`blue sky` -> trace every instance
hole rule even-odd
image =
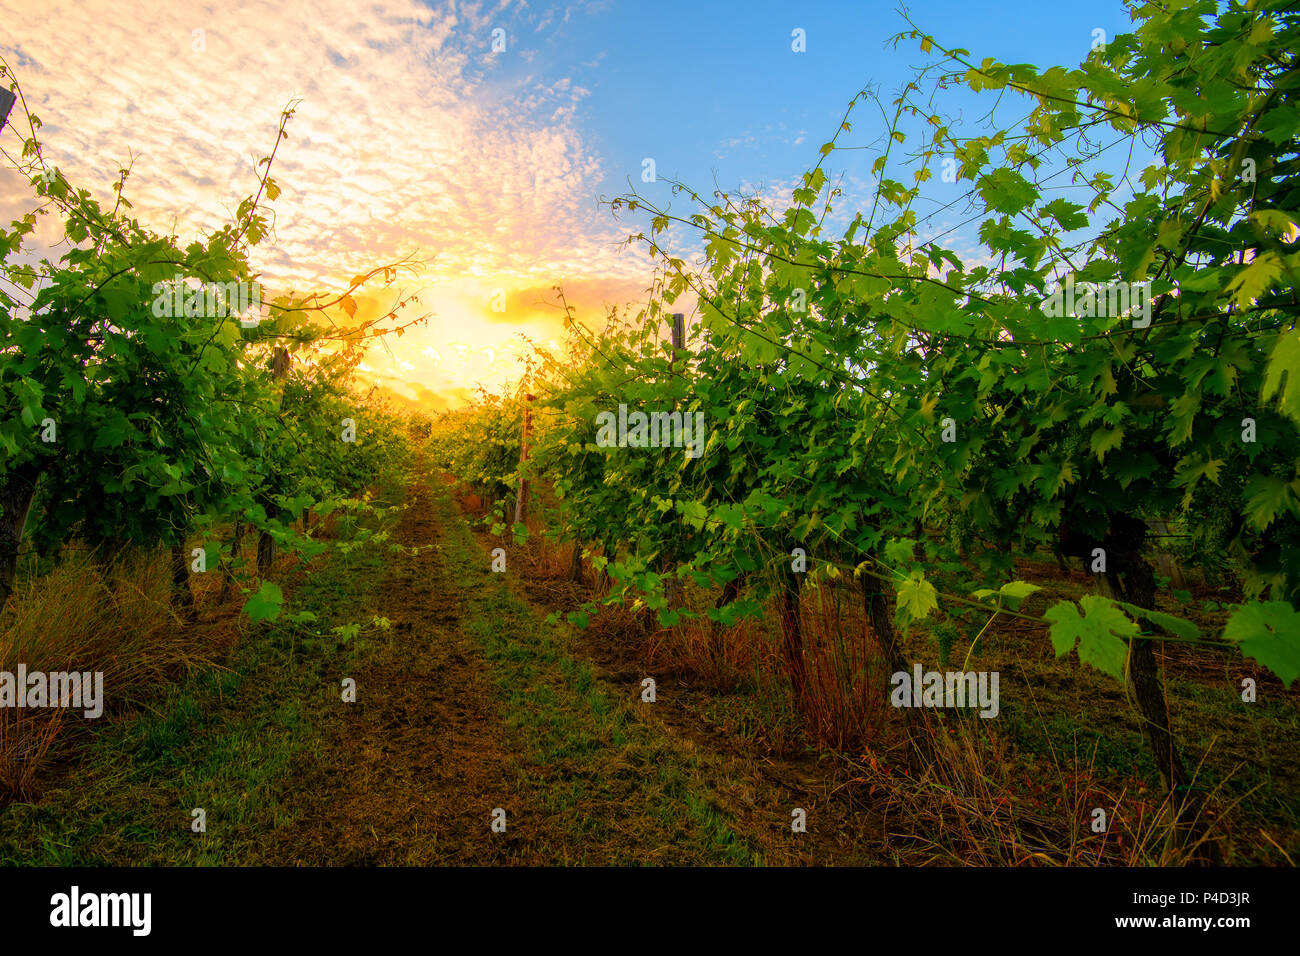
[[[924,60],[916,40],[903,40],[896,48],[888,39],[909,27],[891,3],[694,3],[673,1],[661,4],[608,3],[573,16],[562,34],[543,41],[547,58],[567,56],[576,64],[599,63],[575,72],[575,80],[591,91],[579,108],[579,119],[603,161],[606,194],[623,193],[629,175],[639,190],[642,158],[655,157],[660,175],[674,176],[698,189],[749,187],[788,183],[816,162],[820,145],[834,133],[849,100],[864,86],[876,85],[888,103]],[[1075,66],[1087,54],[1098,27],[1111,37],[1132,27],[1127,12],[1119,2],[1061,4],[1013,0],[985,3],[927,0],[909,8],[914,22],[946,45],[967,48],[976,62],[988,55],[1006,62]],[[937,101],[947,116],[962,116],[973,133],[993,100],[951,87]],[[884,124],[873,108],[864,103],[855,110],[854,133],[843,145],[868,145],[879,136]],[[838,152],[830,164],[834,170],[866,178],[874,151]],[[797,27],[806,30],[806,53],[793,53],[791,31]],[[937,175],[930,188],[943,194]]]

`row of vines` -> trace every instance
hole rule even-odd
[[[672,196],[691,200],[687,213],[635,193],[613,201],[614,210],[647,216],[651,228],[630,236],[660,262],[659,278],[639,319],[592,332],[568,312],[568,354],[539,352],[518,397],[486,400],[443,421],[437,447],[456,476],[504,502],[523,477],[547,484],[561,505],[548,513],[546,533],[577,543],[613,584],[605,602],[640,602],[668,628],[701,612],[723,626],[775,604],[788,610],[812,581],[859,580],[867,619],[892,670],[908,670],[899,637],[925,618],[944,614],[970,640],[1001,614],[1039,624],[1056,651],[1126,682],[1167,788],[1195,804],[1191,774],[1173,738],[1153,647],[1156,641],[1232,646],[1289,684],[1300,674],[1300,432],[1299,228],[1300,14],[1281,0],[1134,4],[1134,29],[1093,51],[1076,70],[975,60],[914,25],[894,42],[915,41],[930,62],[888,108],[874,194],[838,236],[828,228],[841,193],[826,173],[864,91],[783,210],[719,192],[710,200],[675,182]],[[1151,522],[1173,522],[1182,535],[1184,562],[1239,589],[1221,633],[1208,633],[1183,616],[1157,611]],[[704,414],[704,452],[597,442],[598,415],[622,407],[646,413]],[[924,184],[945,159],[954,167],[982,248],[963,254],[927,234],[916,208]],[[1012,555],[1039,552],[1081,558],[1096,577],[1093,593],[1028,612],[1024,603],[1039,587],[1015,577]],[[984,135],[959,137],[933,104],[955,85],[1026,104],[1022,123]],[[666,346],[662,332],[677,300],[699,302],[684,355]],[[796,614],[782,612],[783,655],[796,696],[804,674]],[[704,612],[674,602],[672,580],[721,594]],[[1116,176],[1102,168],[1103,155],[1155,155],[1149,166]],[[666,246],[692,229],[703,239],[702,259],[690,265]],[[519,465],[524,390],[536,395],[527,461]],[[569,615],[582,625],[595,605]]]
[[[107,208],[44,158],[39,118],[27,111],[16,81],[9,82],[21,105],[4,131],[22,144],[6,157],[32,187],[32,208],[0,233],[4,283],[0,283],[0,607],[9,599],[23,556],[49,556],[74,542],[110,558],[129,546],[171,550],[175,604],[193,616],[189,573],[221,565],[233,581],[242,567],[240,541],[249,530],[258,533],[257,570],[264,580],[244,606],[255,619],[278,615],[283,592],[267,578],[278,548],[312,556],[327,546],[312,530],[330,513],[372,509],[362,491],[396,467],[404,451],[395,415],[358,397],[351,378],[368,341],[391,330],[398,308],[361,322],[353,294],[370,280],[394,282],[397,264],[356,276],[344,294],[265,297],[250,257],[272,227],[267,207],[280,193],[271,171],[275,151],[257,163],[256,192],[239,203],[232,222],[191,243],[149,230],[131,215],[123,168]],[[50,242],[40,224],[48,216],[61,237],[42,259],[32,250]],[[275,148],[286,138],[291,109],[281,115]]]

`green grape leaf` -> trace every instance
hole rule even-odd
[[[1253,658],[1281,679],[1287,689],[1300,674],[1300,615],[1289,603],[1278,601],[1248,604],[1233,613],[1226,625],[1223,634],[1225,640],[1239,644],[1242,655]]]
[[[1300,328],[1292,328],[1282,332],[1275,341],[1267,367],[1261,391],[1261,398],[1267,401],[1276,395],[1279,399],[1282,412],[1294,421],[1300,422]]]
[[[932,584],[924,579],[923,571],[912,571],[910,576],[898,586],[896,597],[897,607],[906,613],[910,620],[922,620],[938,606],[937,592]]]
[[[1199,640],[1201,636],[1200,632],[1194,623],[1162,612],[1147,609],[1125,602],[1117,602],[1118,605],[1135,618],[1144,618],[1154,624],[1185,640],[1194,641]]]
[[[1077,647],[1080,660],[1117,679],[1123,679],[1128,650],[1125,640],[1140,636],[1135,622],[1129,618],[1110,599],[1088,594],[1078,601],[1084,612],[1082,616],[1072,601],[1062,601],[1050,608],[1043,616],[1052,623],[1048,634],[1059,658]]]
[[[1297,481],[1288,481],[1283,477],[1271,475],[1255,475],[1247,481],[1243,492],[1247,499],[1245,510],[1249,523],[1258,530],[1263,531],[1281,514],[1298,512],[1295,491]]]
[[[280,586],[270,581],[263,581],[258,591],[249,597],[243,608],[243,612],[247,614],[252,621],[260,621],[264,620],[273,621],[277,619],[281,612],[284,599],[283,593]]]
[[[1030,595],[1043,589],[1031,583],[1017,580],[1006,583],[999,588],[999,593],[1007,599],[1007,606],[1012,610],[1018,610],[1022,601]]]

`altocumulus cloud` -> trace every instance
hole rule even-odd
[[[598,277],[631,281],[645,274],[645,261],[617,251],[616,240],[627,235],[595,204],[601,164],[584,142],[577,111],[587,91],[530,45],[541,31],[563,29],[570,9],[465,5],[431,7],[405,0],[371,4],[343,0],[285,4],[279,0],[194,4],[132,0],[0,0],[0,49],[17,69],[31,109],[42,118],[49,159],[104,198],[120,167],[133,155],[135,166],[127,191],[141,219],[154,228],[190,236],[223,222],[255,185],[254,162],[271,148],[279,111],[292,99],[301,99],[273,172],[283,188],[273,236],[257,257],[269,280],[304,287],[336,282],[366,266],[414,252],[432,259],[432,275],[542,282],[560,278]],[[26,187],[11,180],[3,184],[3,205],[8,213]],[[507,52],[491,53],[492,30],[506,29]]]

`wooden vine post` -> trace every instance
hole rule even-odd
[[[268,531],[262,531],[259,536],[257,549],[258,571],[260,576],[264,577],[268,575],[273,565],[275,557],[275,546],[274,539]],[[290,368],[290,356],[286,348],[276,348],[272,365],[272,378],[278,381],[285,379]],[[275,507],[268,494],[264,499],[263,504],[269,517]],[[282,390],[279,408],[284,409],[284,394]]]
[[[0,611],[5,606],[14,586],[19,552],[41,469],[39,465],[32,463],[12,471],[4,482],[0,484]],[[17,98],[9,89],[0,87],[0,131],[4,128]]]
[[[19,555],[31,506],[34,499],[41,469],[38,463],[32,462],[11,471],[0,484],[0,611],[4,607],[14,587]]]
[[[679,362],[685,364],[684,313],[674,313],[671,317],[671,366],[676,372]],[[674,577],[667,579],[665,586],[667,605],[670,610],[681,604],[680,581]],[[674,570],[676,562],[675,556],[670,553],[665,553],[662,566],[665,573]]]
[[[527,459],[531,422],[531,403],[535,397],[531,394],[526,393],[524,397],[522,426],[521,431],[521,449],[519,462],[521,467],[521,471],[514,515],[514,524],[523,523],[526,517],[526,505],[527,483],[526,478],[522,473],[522,467]]]

